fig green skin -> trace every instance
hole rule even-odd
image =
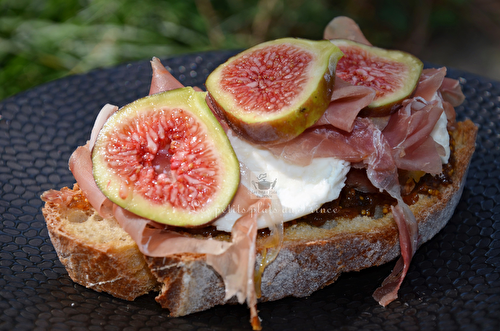
[[[402,101],[412,96],[418,84],[423,68],[423,63],[417,57],[405,52],[397,50],[389,50],[368,45],[345,39],[334,39],[329,41],[331,42],[339,47],[349,47],[353,48],[358,47],[376,56],[404,64],[408,69],[408,76],[405,80],[405,84],[402,88],[395,92],[382,98],[378,98],[375,100],[365,108],[360,111],[359,116],[366,117],[381,117],[390,115],[400,108]]]
[[[156,94],[145,97],[123,107],[108,119],[99,134],[92,152],[93,174],[96,184],[106,197],[119,206],[139,216],[164,224],[182,227],[197,227],[209,223],[225,211],[233,198],[239,185],[240,176],[239,163],[228,139],[222,127],[205,102],[206,92],[196,92],[191,87],[187,87]],[[192,211],[173,206],[167,202],[163,204],[149,200],[138,192],[133,190],[133,184],[122,178],[105,162],[106,142],[113,137],[113,127],[126,122],[140,112],[153,111],[160,108],[167,109],[179,108],[190,113],[194,117],[203,124],[208,138],[212,141],[214,152],[218,161],[219,173],[217,183],[218,189],[204,207],[197,211]],[[126,198],[121,198],[120,193],[121,185],[128,185],[129,189]]]
[[[339,48],[328,41],[314,41],[292,38],[284,38],[257,45],[231,58],[212,72],[207,79],[206,86],[209,93],[209,99],[213,107],[221,117],[225,118],[233,130],[242,137],[256,144],[275,144],[288,141],[298,136],[306,129],[314,124],[323,114],[330,103],[335,81],[335,69],[338,61],[343,55]],[[222,78],[221,73],[225,67],[230,66],[232,61],[244,55],[265,47],[280,44],[291,44],[302,48],[315,54],[315,72],[308,78],[307,86],[291,107],[272,115],[246,114],[240,111],[229,93],[225,92],[219,84]]]

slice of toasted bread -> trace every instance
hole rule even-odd
[[[163,307],[169,309],[171,316],[182,316],[224,303],[224,284],[222,278],[205,261],[205,256],[201,254],[182,254],[161,258],[144,257],[130,238],[116,223],[113,218],[102,220],[89,205],[87,212],[88,218],[80,217],[81,222],[74,220],[78,208],[66,205],[57,199],[44,198],[47,202],[43,210],[53,244],[62,262],[75,282],[99,291],[104,291],[120,298],[130,300],[157,287],[161,283],[161,292],[156,299]],[[331,219],[319,228],[303,221],[286,228],[283,245],[276,259],[266,268],[261,276],[261,301],[275,300],[288,296],[304,297],[318,289],[334,282],[342,272],[353,271],[385,263],[397,257],[400,253],[397,227],[390,213],[379,219],[364,216],[351,219]],[[451,185],[441,187],[439,195],[421,195],[417,203],[410,207],[415,215],[419,225],[420,245],[440,231],[451,217],[462,193],[470,160],[474,151],[477,127],[468,120],[457,124],[457,128],[452,134],[455,141],[455,166]],[[257,238],[257,262],[262,259],[264,238]],[[63,195],[63,190],[51,193]]]
[[[132,239],[118,224],[114,218],[104,219],[92,208],[76,184],[73,190],[64,187],[61,191],[51,191],[45,192],[43,198],[47,202],[42,210],[46,221],[50,238],[61,262],[65,267],[70,277],[77,283],[100,292],[103,291],[121,299],[132,300],[139,296],[159,287],[157,281],[148,268],[144,257],[139,251],[136,244]]]

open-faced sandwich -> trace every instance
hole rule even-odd
[[[156,299],[173,316],[182,316],[228,302],[248,303],[253,329],[260,329],[256,303],[291,296],[303,297],[335,281],[341,273],[383,264],[400,256],[393,270],[373,296],[383,306],[395,299],[417,247],[431,238],[446,224],[458,203],[474,149],[477,128],[471,121],[455,122],[455,109],[464,99],[458,81],[446,77],[446,68],[424,69],[422,62],[410,54],[372,47],[352,20],[339,16],[328,25],[322,42],[288,38],[262,43],[231,58],[211,73],[206,82],[207,92],[183,86],[154,57],[150,95],[120,108],[106,104],[99,114],[88,142],[75,151],[68,162],[77,182],[73,188],[45,191],[43,212],[54,248],[73,281],[128,301],[151,291],[160,291]]]

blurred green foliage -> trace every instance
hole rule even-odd
[[[156,56],[163,57],[184,53],[220,49],[239,49],[248,47],[263,41],[288,36],[315,39],[322,39],[324,26],[335,16],[346,15],[356,20],[372,43],[386,47],[404,46],[406,40],[422,44],[426,37],[411,36],[416,27],[425,23],[426,32],[435,28],[454,29],[460,24],[467,0],[413,0],[401,1],[379,0],[340,0],[336,1],[320,0],[171,0],[15,0],[0,0],[0,100],[39,84],[71,74],[87,72],[92,69]]]

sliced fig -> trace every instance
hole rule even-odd
[[[329,104],[335,79],[335,67],[343,53],[329,41],[311,41],[302,39],[284,38],[257,45],[231,58],[211,73],[206,82],[209,98],[214,108],[224,117],[238,134],[255,143],[268,144],[284,142],[297,136],[319,119]]]
[[[345,55],[338,63],[336,74],[342,79],[354,85],[361,85],[373,88],[376,92],[376,96],[372,103],[360,112],[360,116],[372,116],[377,117],[389,115],[399,107],[402,101],[413,93],[418,83],[423,67],[423,63],[417,58],[411,54],[400,51],[384,49],[359,43],[354,41],[343,39],[334,39],[330,41],[339,47]]]
[[[202,225],[213,220],[224,211],[232,199],[239,184],[239,164],[227,137],[217,120],[205,102],[206,92],[197,92],[187,87],[156,94],[143,98],[123,107],[107,120],[99,134],[92,152],[93,172],[94,178],[101,191],[114,203],[140,216],[168,225],[190,227]]]

